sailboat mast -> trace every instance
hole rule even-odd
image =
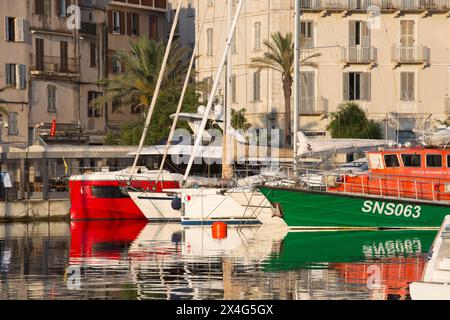
[[[227,179],[231,178],[232,172],[232,158],[230,157],[232,153],[230,149],[232,145],[231,136],[229,135],[231,128],[231,117],[232,83],[232,50],[228,50],[227,59],[226,66],[227,64],[225,80],[226,78],[225,93],[225,120],[223,134],[223,143],[222,166],[222,178]],[[227,12],[228,24],[227,29],[230,30],[232,26],[233,18],[233,0],[227,0]]]
[[[204,116],[200,125],[197,135],[195,143],[183,180],[183,184],[186,182],[192,168],[193,163],[196,156],[198,152],[199,147],[201,143],[204,132],[212,107],[215,97],[216,92],[219,85],[220,79],[225,66],[227,59],[229,49],[230,50],[234,34],[238,20],[239,16],[243,6],[244,0],[240,0],[233,20],[232,25],[227,38],[226,47],[220,62],[218,69],[207,104]]]
[[[301,30],[300,17],[300,0],[295,0],[295,19],[294,54],[294,122],[293,129],[294,133],[293,138],[293,150],[294,168],[294,172],[297,173],[299,166],[298,155],[297,157],[298,145],[299,117],[300,103],[301,99],[300,92],[300,37]]]
[[[148,111],[144,128],[141,138],[137,153],[135,157],[132,169],[132,174],[134,174],[145,140],[151,120],[154,111],[161,86],[167,64],[170,52],[172,45],[178,22],[179,16],[181,10],[182,0],[179,0],[177,8],[171,30],[165,53],[159,74],[158,80],[153,95],[150,107]]]

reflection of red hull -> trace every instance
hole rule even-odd
[[[379,271],[382,289],[385,297],[392,296],[404,297],[409,294],[409,283],[420,280],[421,278],[425,263],[424,259],[420,257],[413,257],[409,258],[399,257],[397,258],[391,258],[383,260],[381,263],[340,263],[332,264],[331,268],[338,270],[343,277],[346,283],[365,285],[372,280],[374,280]]]
[[[70,213],[72,220],[129,219],[146,219],[144,215],[131,198],[127,195],[126,191],[120,189],[126,185],[116,179],[100,180],[95,180],[71,179],[69,183],[71,204]],[[132,186],[137,188],[141,188],[158,192],[164,189],[175,189],[180,187],[178,181],[165,181],[157,184],[153,181],[133,181]]]
[[[118,221],[80,221],[71,223],[71,241],[70,258],[90,258],[95,257],[116,260],[120,259],[121,252],[117,249],[120,245],[126,248],[137,238],[148,222],[138,220],[125,223]]]

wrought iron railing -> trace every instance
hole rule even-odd
[[[393,46],[392,49],[392,61],[399,63],[428,63],[430,60],[430,51],[428,47],[422,46]]]
[[[41,73],[57,75],[60,74],[79,74],[79,67],[77,59],[73,58],[65,58],[53,56],[33,56],[33,60],[32,71],[36,73]]]
[[[299,114],[302,115],[313,115],[324,114],[328,113],[328,101],[326,98],[320,97],[306,97],[308,98],[302,97],[300,103],[300,107]]]
[[[372,63],[376,62],[377,58],[377,49],[373,47],[341,47],[341,61],[347,63]]]
[[[447,11],[450,7],[450,0],[301,0],[301,9],[306,10],[361,10],[363,11],[380,9],[381,10],[392,10],[415,11]]]

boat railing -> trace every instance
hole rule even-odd
[[[317,191],[341,193],[370,196],[384,197],[413,200],[422,200],[446,203],[450,203],[450,178],[444,178],[432,176],[418,176],[374,173],[370,172],[357,172],[332,170],[330,171],[306,168],[298,169],[297,174],[286,168],[280,168],[279,172],[270,180],[265,182],[274,186],[281,186],[285,188],[293,187]]]

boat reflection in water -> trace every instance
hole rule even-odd
[[[122,292],[120,298],[144,299],[409,299],[408,283],[420,279],[426,255],[435,235],[436,231],[366,231],[344,232],[303,232],[287,233],[286,229],[275,230],[266,226],[228,227],[228,236],[223,239],[213,239],[210,226],[182,227],[178,224],[148,224],[137,221],[125,224],[118,222],[76,222],[71,224],[71,244],[69,266],[81,268],[81,288],[90,298],[102,293],[118,291]]]

